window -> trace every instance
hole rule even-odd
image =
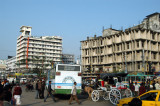
[[[101,57],[101,62],[103,62],[103,57]]]
[[[153,58],[156,59],[156,54],[153,54]]]
[[[142,42],[142,48],[144,48],[144,42]]]
[[[129,42],[127,45],[127,49],[129,49]]]
[[[152,37],[153,41],[155,39],[155,35],[153,33]]]
[[[101,47],[101,53],[103,53],[103,49]]]
[[[103,45],[103,40],[101,40],[101,45]]]
[[[117,51],[119,51],[119,45],[117,45]]]
[[[68,66],[62,65],[58,65],[58,70],[61,71],[80,71],[80,66]]]
[[[94,60],[94,56],[93,59],[93,64],[95,61]]]
[[[86,56],[87,54],[87,49],[86,51]]]
[[[138,63],[138,69],[140,69],[140,63]]]
[[[137,48],[139,48],[139,42],[137,42]]]
[[[156,92],[150,92],[152,93],[148,93],[140,97],[140,100],[146,100],[151,101],[155,101],[156,98],[158,93]]]

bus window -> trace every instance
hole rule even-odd
[[[62,65],[58,65],[58,71],[80,71],[80,66],[70,66]]]

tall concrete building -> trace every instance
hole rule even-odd
[[[22,26],[20,29],[21,34],[17,39],[17,53],[16,57],[17,63],[17,67],[22,71],[27,69],[31,70],[37,67],[40,68],[50,69],[51,67],[51,63],[58,63],[62,61],[62,38],[57,36],[46,36],[36,37],[31,35],[31,31],[32,27],[28,26]]]
[[[62,54],[62,60],[64,64],[71,64],[75,63],[75,59],[73,54]]]
[[[160,14],[158,13],[154,13],[150,15],[149,15],[143,20],[141,24],[137,25],[124,30],[118,30],[110,28],[108,29],[103,30],[103,32],[102,36],[97,37],[96,35],[93,37],[87,37],[87,40],[81,41],[81,55],[83,71],[84,77],[96,77],[96,73],[105,72],[123,71],[128,72],[144,72],[151,71],[149,72],[159,71],[160,69]]]

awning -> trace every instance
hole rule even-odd
[[[101,75],[100,73],[100,78],[103,80],[105,80],[109,78],[110,77],[125,77],[129,74],[127,73],[102,73]]]

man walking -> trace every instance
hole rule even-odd
[[[21,98],[22,90],[18,83],[17,83],[15,88],[14,89],[13,95],[15,100],[16,100],[16,104],[17,106],[21,105],[21,99],[20,101]]]
[[[38,85],[39,81],[38,79],[35,86],[36,92],[35,100],[36,99],[38,99],[39,92],[38,89]]]
[[[70,105],[73,99],[74,98],[79,105],[80,103],[77,97],[77,92],[76,87],[77,83],[75,81],[73,87],[71,91],[71,96],[69,102]]]
[[[160,86],[157,80],[157,83],[155,85],[156,90],[160,90]]]
[[[41,79],[38,83],[38,87],[39,97],[41,99],[43,99],[42,94],[42,81]]]
[[[144,83],[141,83],[141,86],[139,88],[139,95],[140,95],[146,92],[146,87],[145,89]]]
[[[56,101],[52,93],[51,92],[52,90],[51,85],[51,81],[49,81],[48,90],[47,96],[44,98],[44,102],[46,102],[46,100],[50,95],[55,103]]]
[[[42,81],[42,98],[44,98],[44,94],[45,86],[45,81]]]
[[[135,82],[135,97],[138,97],[139,93],[139,84],[138,86],[137,82]]]

